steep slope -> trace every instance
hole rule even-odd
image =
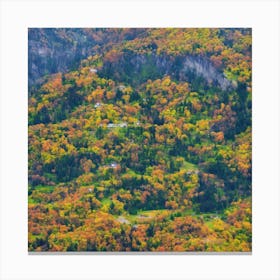
[[[90,55],[97,53],[100,47],[104,46],[106,44],[108,45],[119,42],[123,40],[131,40],[136,36],[143,33],[143,29],[133,29],[122,32],[120,29],[101,29],[79,28],[29,28],[28,35],[28,76],[29,88],[43,81],[44,76],[60,72],[66,72],[67,70],[76,68],[80,64],[81,60]]]

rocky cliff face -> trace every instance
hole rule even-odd
[[[188,56],[183,59],[182,68],[180,71],[181,77],[181,79],[183,79],[187,76],[189,72],[193,72],[197,75],[202,77],[206,80],[208,84],[215,84],[217,85],[223,90],[233,87],[233,83],[226,79],[224,75],[217,70],[206,58],[190,56]]]
[[[114,44],[119,42],[132,40],[136,37],[141,36],[147,31],[145,29],[137,28],[128,29],[120,32],[120,29],[84,28],[30,28],[28,31],[28,76],[29,88],[33,85],[41,82],[43,77],[46,75],[59,72],[65,72],[78,67],[82,59],[99,52],[98,51],[101,47],[107,44],[109,49],[111,44]]]
[[[166,75],[168,75],[177,80],[184,81],[193,82],[194,79],[203,79],[206,86],[216,86],[223,90],[227,90],[235,86],[227,79],[222,72],[215,68],[207,58],[200,56],[195,56],[189,55],[174,57],[166,55],[158,55],[154,52],[150,54],[146,54],[124,53],[117,61],[111,62],[105,61],[102,68],[99,73],[99,75],[119,81],[126,82],[135,86],[135,75],[142,78],[136,82],[143,82],[151,78],[151,80],[161,78]]]
[[[94,42],[93,38],[86,33],[85,30],[75,29],[63,29],[43,28],[45,29],[30,28],[28,34],[28,77],[29,87],[40,80],[45,75],[58,72],[64,72],[73,67],[77,66],[81,59],[85,58],[91,53]]]
[[[110,49],[112,45],[144,36],[147,31],[143,29],[129,29],[122,33],[117,29],[104,29],[54,28],[30,28],[28,35],[28,75],[29,89],[35,84],[42,82],[45,75],[60,72],[64,72],[78,67],[82,59],[95,54],[101,49],[103,53]],[[104,60],[103,66],[100,70],[99,75],[118,81],[135,84],[135,75],[142,77],[136,81],[141,83],[149,79],[154,79],[161,78],[165,75],[169,75],[173,78],[180,81],[193,81],[194,78],[204,79],[205,85],[216,86],[223,90],[233,87],[232,83],[224,77],[223,73],[214,67],[206,57],[190,55],[172,57],[168,55],[158,55],[156,51],[157,46],[153,44],[151,53],[141,54],[124,50],[121,56],[115,62]]]

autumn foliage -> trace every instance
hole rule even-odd
[[[197,28],[189,29],[156,29],[103,29],[86,31],[100,45],[93,46],[93,54],[80,62],[79,67],[67,72],[50,75],[45,81],[30,90],[28,112],[29,116],[28,137],[29,182],[28,193],[28,251],[212,251],[216,252],[251,251],[252,243],[251,179],[252,175],[251,85],[251,29],[217,29]]]

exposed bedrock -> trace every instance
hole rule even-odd
[[[165,75],[169,75],[176,80],[192,82],[196,78],[201,78],[205,80],[206,84],[210,85],[214,85],[224,90],[234,87],[232,82],[227,79],[222,72],[215,68],[209,59],[205,57],[188,55],[176,57],[166,55],[146,54],[124,53],[118,60],[112,63],[112,62],[105,61],[103,66],[99,74],[107,78],[135,84],[135,80],[134,77],[137,76],[137,82],[141,83],[148,79],[157,79],[162,77]]]

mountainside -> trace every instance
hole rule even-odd
[[[46,75],[53,74],[59,72],[65,72],[68,70],[79,66],[80,61],[90,55],[97,53],[100,47],[105,45],[109,46],[115,42],[126,39],[127,40],[131,40],[140,33],[143,32],[142,29],[133,30],[133,36],[131,32],[123,32],[120,38],[118,34],[118,30],[116,29],[65,28],[30,28],[28,34],[28,76],[29,88],[43,82]]]
[[[251,80],[251,29],[162,29],[29,29],[29,80],[33,86],[29,94],[29,251],[251,251],[251,114],[252,85]],[[53,74],[43,78],[46,73]]]

